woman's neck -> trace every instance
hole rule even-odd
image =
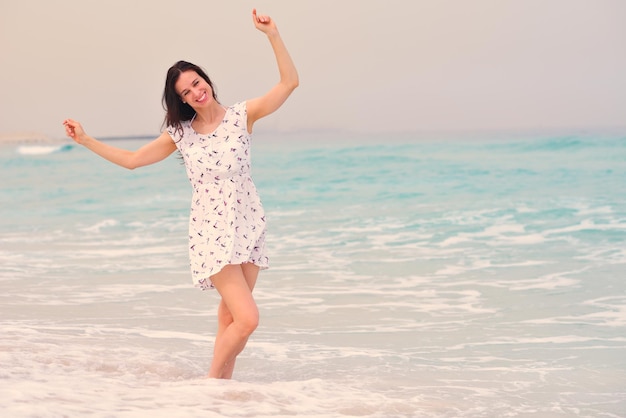
[[[224,111],[224,107],[220,104],[215,101],[212,105],[204,109],[196,110],[196,116],[195,120],[203,125],[211,125],[215,123],[219,123],[223,119]]]
[[[225,114],[225,108],[219,103],[216,102],[205,109],[196,110],[196,114],[192,122],[192,126],[195,131],[201,134],[207,134],[212,132],[219,126],[223,119]]]

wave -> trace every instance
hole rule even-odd
[[[60,152],[65,152],[70,150],[75,146],[72,144],[59,144],[55,145],[25,145],[17,147],[17,153],[24,155],[43,155],[55,153]]]
[[[556,136],[530,140],[512,142],[508,144],[496,144],[496,146],[501,146],[522,152],[574,152],[589,149],[623,149],[626,145],[626,138],[622,136],[618,137],[601,137],[579,136]]]

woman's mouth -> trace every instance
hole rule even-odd
[[[196,102],[201,103],[205,101],[206,101],[207,97],[207,93],[206,92],[202,92],[204,93],[196,100]]]

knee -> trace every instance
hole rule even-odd
[[[259,322],[259,315],[258,310],[254,310],[238,320],[237,324],[242,336],[248,337],[255,331],[258,326]]]

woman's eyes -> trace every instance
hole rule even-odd
[[[195,87],[199,84],[199,80],[195,80],[192,84],[193,87]],[[187,90],[185,91],[183,91],[182,94],[183,97],[187,95],[190,92]]]

